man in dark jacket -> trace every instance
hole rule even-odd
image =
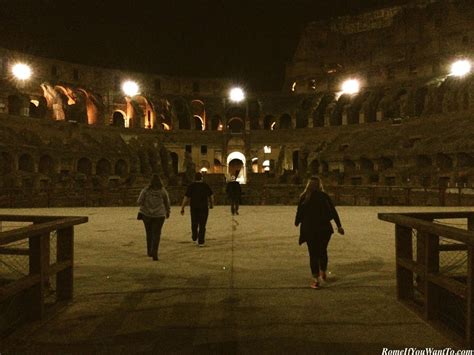
[[[227,195],[230,201],[231,207],[231,211],[232,215],[239,215],[238,211],[241,197],[241,193],[242,193],[240,184],[233,175],[228,183],[227,182],[226,191]]]
[[[192,241],[198,241],[198,246],[204,246],[206,226],[209,212],[209,208],[212,209],[214,204],[213,193],[209,185],[203,182],[203,177],[201,173],[195,173],[195,182],[191,183],[188,187],[182,202],[181,209],[181,215],[184,215],[184,209],[188,201],[190,205],[191,215]]]

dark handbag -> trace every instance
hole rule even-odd
[[[143,213],[139,212],[138,211],[137,220],[143,220],[144,218],[142,217],[144,217]]]

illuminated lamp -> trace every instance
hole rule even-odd
[[[458,60],[451,65],[451,75],[459,77],[462,77],[470,73],[471,69],[471,63],[467,60]]]
[[[27,80],[31,77],[32,73],[31,67],[26,64],[22,63],[17,63],[12,66],[12,74],[19,80]]]
[[[350,94],[350,95],[358,93],[360,89],[360,84],[358,80],[354,79],[351,79],[344,81],[342,85],[342,92],[345,94]]]
[[[139,88],[137,83],[133,81],[125,81],[122,85],[122,90],[124,93],[126,95],[130,97],[137,95],[139,92]]]
[[[240,102],[245,99],[245,96],[243,91],[241,88],[235,87],[237,88],[232,88],[229,93],[229,97],[231,101],[236,102]]]

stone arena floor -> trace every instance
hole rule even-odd
[[[396,300],[394,265],[394,225],[377,220],[378,212],[442,210],[437,208],[391,207],[337,207],[347,235],[333,235],[329,248],[329,281],[322,290],[309,289],[310,276],[306,246],[298,246],[298,229],[293,225],[295,206],[241,206],[241,215],[232,217],[227,206],[216,206],[210,214],[205,248],[199,248],[191,242],[189,208],[183,218],[178,207],[173,207],[171,218],[165,222],[157,263],[146,256],[144,230],[141,221],[136,220],[137,208],[87,208],[4,210],[0,213],[51,215],[86,215],[90,222],[75,228],[75,293],[73,302],[40,322],[24,325],[0,341],[0,353],[103,354],[150,353],[311,353],[332,354],[345,353],[380,354],[383,348],[426,347],[443,348],[455,345]],[[467,210],[467,208],[444,208],[443,210]]]

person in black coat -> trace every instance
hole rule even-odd
[[[232,215],[239,215],[239,205],[241,197],[242,192],[240,184],[236,179],[236,177],[232,176],[231,179],[227,184],[226,188],[226,192],[231,204],[231,211]]]
[[[316,289],[320,287],[320,279],[326,281],[326,273],[328,261],[327,251],[327,247],[334,230],[331,224],[331,220],[334,220],[337,226],[338,233],[344,234],[344,230],[342,227],[338,214],[331,199],[323,190],[321,179],[313,175],[308,182],[304,191],[300,196],[295,221],[295,226],[300,226],[300,232],[299,243],[300,245],[306,242],[309,251],[311,271],[314,279],[311,285],[311,287]]]

